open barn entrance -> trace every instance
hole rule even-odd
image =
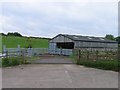
[[[57,43],[57,48],[68,49],[73,49],[74,47],[74,43],[72,42],[61,42]]]

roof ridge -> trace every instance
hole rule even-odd
[[[90,41],[94,41],[107,42],[118,42],[114,40],[110,40],[104,37],[100,37],[90,36],[76,35],[64,34],[59,34],[62,35],[73,40],[77,40],[75,41],[79,40],[77,41],[81,40]]]

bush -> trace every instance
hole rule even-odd
[[[22,58],[20,57],[11,57],[9,58],[3,58],[2,61],[2,67],[13,66],[18,65],[23,63]]]
[[[2,61],[2,67],[10,66],[9,65],[9,60],[7,58],[3,58]]]
[[[20,63],[19,59],[15,58],[11,58],[9,61],[9,65],[12,66],[19,65]]]

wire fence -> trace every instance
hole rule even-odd
[[[100,60],[104,61],[109,60],[118,60],[118,55],[119,57],[118,52],[119,51],[101,51],[95,50],[93,51],[87,50],[75,49],[74,52],[75,53],[77,62],[82,61],[80,60],[92,61],[96,61]]]

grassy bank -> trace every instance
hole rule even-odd
[[[100,61],[99,60],[97,61],[88,61],[82,60],[80,61],[76,64],[85,66],[95,68],[106,70],[108,70],[119,71],[120,69],[120,62],[119,62],[116,60],[102,61],[104,60]]]
[[[19,45],[18,44],[22,47],[20,48],[25,48],[26,47],[30,44],[31,44],[33,48],[48,48],[48,39],[43,39],[33,38],[29,38],[29,41],[27,37],[23,37],[9,36],[2,36],[2,45],[6,45],[7,48],[15,48]]]

